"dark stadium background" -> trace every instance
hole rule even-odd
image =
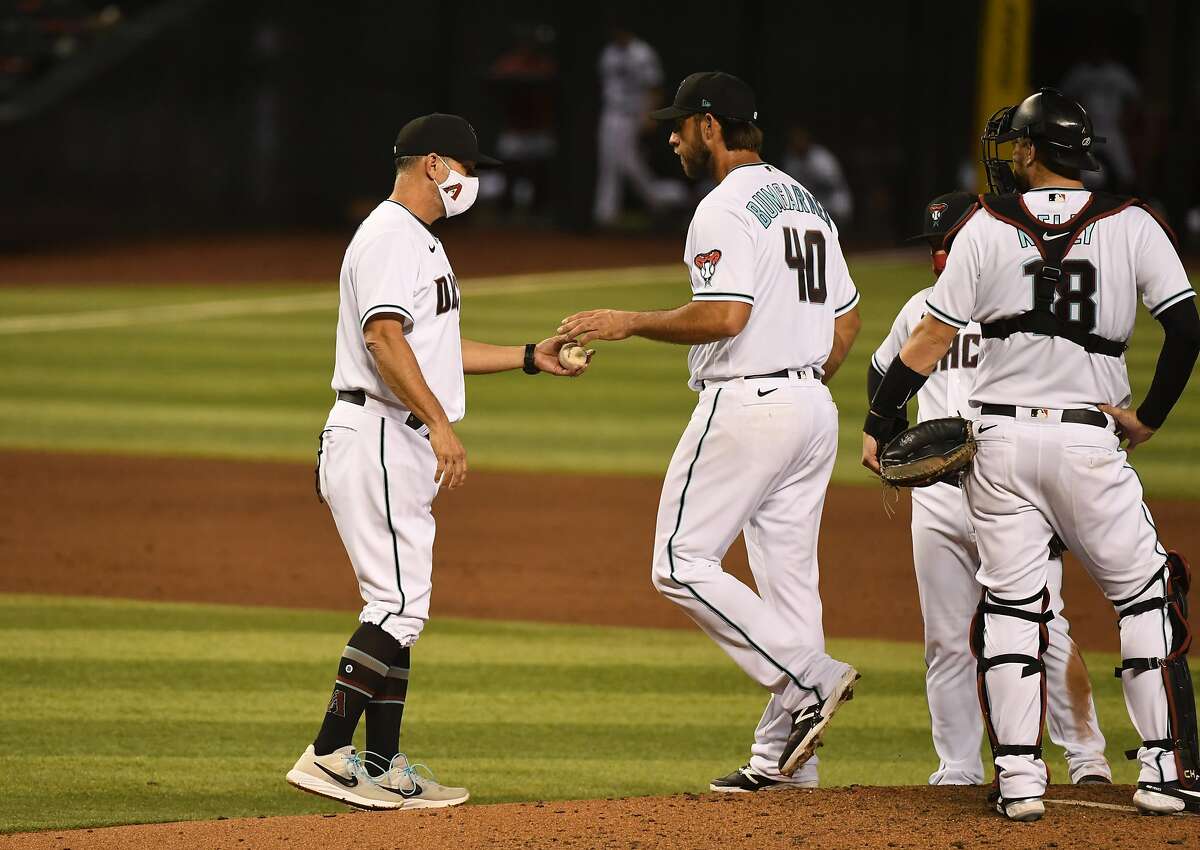
[[[66,16],[119,7],[121,20],[102,34],[81,38],[73,53],[6,87],[0,97],[0,151],[4,164],[0,250],[12,251],[163,234],[342,229],[356,222],[364,199],[378,198],[389,187],[391,137],[407,118],[432,110],[457,111],[471,118],[486,145],[493,143],[502,117],[495,93],[481,80],[519,26],[537,23],[551,28],[559,73],[554,89],[554,117],[559,143],[546,210],[535,226],[580,230],[590,227],[599,90],[595,64],[611,18],[616,15],[660,52],[668,95],[690,70],[718,68],[742,75],[757,88],[769,159],[777,153],[787,124],[800,120],[840,158],[854,193],[857,212],[843,238],[858,247],[893,246],[913,229],[913,212],[930,196],[952,186],[978,135],[976,99],[981,2],[802,3],[702,0],[687,3],[443,2],[283,2],[279,0],[163,0],[119,3],[5,2],[0,54],[13,53],[14,21],[59,5]],[[1130,140],[1140,167],[1138,190],[1164,207],[1177,226],[1186,218],[1197,182],[1195,147],[1200,68],[1200,6],[1189,2],[1036,2],[1033,10],[1030,80],[1034,85],[1057,82],[1099,25],[1121,35],[1111,47],[1140,80],[1145,99]],[[665,176],[678,174],[662,134],[650,148],[654,168]],[[687,216],[648,225],[669,231],[681,227]]]

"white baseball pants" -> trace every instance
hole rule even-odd
[[[837,446],[837,410],[826,387],[814,378],[783,378],[710,382],[699,396],[697,406],[669,465],[660,501],[653,558],[653,585],[684,610],[749,676],[773,694],[756,736],[751,767],[764,775],[780,778],[776,766],[792,722],[788,713],[824,696],[848,667],[825,654],[818,583],[817,545],[821,514]],[[737,535],[743,530],[757,593],[721,568],[721,560]],[[809,763],[791,779],[798,782],[815,780],[815,764]]]
[[[1041,609],[1040,594],[1050,581],[1045,543],[1056,530],[1110,600],[1124,608],[1163,589],[1149,586],[1163,572],[1166,557],[1145,504],[1141,484],[1112,430],[1084,424],[1061,423],[1061,412],[1017,407],[1017,418],[984,415],[976,431],[979,450],[965,485],[980,555],[979,581],[988,591],[989,604],[1001,612],[984,615],[984,655],[988,658],[1005,655],[1038,656],[1041,628],[1033,619]],[[983,692],[991,706],[990,719],[999,745],[1018,747],[1041,745],[1043,677],[1031,675],[1027,664],[1000,663],[986,671]],[[1167,698],[1160,675],[1122,675],[1126,706],[1143,742],[1167,737]],[[1170,650],[1171,626],[1164,610],[1152,610],[1120,620],[1120,644],[1124,658],[1163,657]],[[1048,780],[1045,763],[1033,753],[1003,754],[996,759],[1001,795],[1006,799],[1042,796]],[[1170,781],[1177,777],[1172,754],[1159,748],[1139,748],[1140,781]]]
[[[979,557],[962,490],[944,483],[912,491],[912,539],[914,563],[924,627],[927,696],[934,748],[941,763],[929,779],[930,785],[983,783],[984,778],[980,749],[983,727],[977,690],[976,663],[969,646],[970,626],[983,589],[975,577],[979,567]],[[1111,779],[1111,770],[1104,755],[1105,740],[1099,729],[1087,669],[1069,633],[1069,623],[1062,615],[1062,561],[1048,558],[1046,567],[1051,609],[1056,617],[1049,623],[1049,645],[1044,657],[1047,674],[1047,722],[1051,740],[1064,748],[1071,780],[1095,774]]]
[[[340,400],[334,404],[320,438],[317,473],[319,493],[329,507],[355,573],[364,605],[359,617],[360,622],[376,623],[406,647],[416,641],[429,615],[433,543],[436,529],[431,507],[439,488],[434,478],[437,462],[427,439],[395,417],[374,409],[380,404],[368,399],[368,408]]]

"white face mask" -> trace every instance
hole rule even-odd
[[[449,172],[445,180],[438,184],[439,192],[447,218],[452,217],[467,211],[473,204],[478,196],[479,186],[479,178],[464,175],[455,171],[442,159]]]

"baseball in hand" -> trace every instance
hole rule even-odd
[[[577,343],[567,343],[560,348],[558,355],[559,361],[563,368],[572,370],[581,368],[587,364],[589,359],[589,352]]]

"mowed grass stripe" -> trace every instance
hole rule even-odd
[[[354,623],[354,613],[0,595],[0,677],[7,687],[0,705],[0,831],[223,816],[230,817],[338,810],[288,788],[281,777],[314,733],[326,702],[337,655]],[[709,779],[744,762],[765,697],[708,639],[697,632],[435,619],[414,649],[412,683],[403,732],[403,748],[446,780],[467,784],[476,802],[594,797],[704,790]],[[923,694],[923,654],[917,644],[837,640],[829,648],[865,673],[857,698],[846,706],[821,753],[825,784],[921,783],[935,767]],[[1097,702],[1118,781],[1131,781],[1134,773],[1118,752],[1133,743],[1116,679],[1096,675]],[[1095,652],[1087,657],[1092,670],[1104,671],[1116,657]],[[1049,758],[1056,778],[1066,774],[1056,747]]]
[[[328,303],[287,315],[256,316],[251,306],[258,301],[293,297],[314,305],[323,291],[312,287],[41,287],[36,294],[0,288],[0,312],[13,320],[92,307],[103,312],[215,302],[239,302],[241,314],[76,331],[69,334],[0,334],[0,356],[9,367],[0,374],[0,446],[29,449],[164,454],[308,461],[330,404],[335,300],[332,284],[324,290]],[[632,339],[621,343],[600,343],[593,372],[575,382],[512,374],[468,378],[468,416],[458,427],[474,468],[660,475],[696,402],[686,383],[686,348]],[[550,335],[563,316],[582,309],[607,306],[630,309],[669,308],[685,301],[689,291],[681,266],[528,276],[515,280],[463,281],[463,333],[470,337],[514,345]],[[873,486],[875,482],[859,465],[860,431],[866,403],[864,385],[868,358],[888,331],[897,310],[913,292],[929,283],[929,271],[923,262],[852,258],[851,268],[862,294],[863,332],[832,388],[840,410],[840,444],[834,482]],[[1150,496],[1195,498],[1200,461],[1200,391],[1194,385],[1180,402],[1166,427],[1133,458]],[[1135,401],[1144,397],[1158,354],[1162,329],[1141,310],[1129,360]]]

